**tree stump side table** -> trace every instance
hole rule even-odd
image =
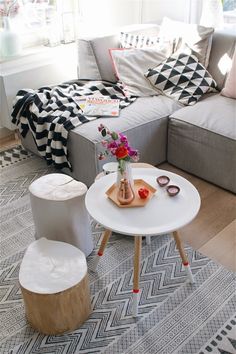
[[[25,305],[26,316],[31,326],[41,333],[54,335],[74,330],[80,326],[89,316],[91,312],[91,305],[88,280],[86,259],[84,254],[77,248],[69,244],[62,242],[48,240],[44,237],[31,243],[26,252],[23,258],[19,274],[19,281]]]
[[[84,253],[86,257],[91,253],[94,247],[93,243],[91,225],[89,216],[85,207],[85,197],[87,190],[87,186],[83,183],[75,180],[71,177],[60,173],[54,173],[45,175],[32,182],[29,188],[31,205],[36,232],[35,237],[37,239],[44,237],[51,240],[66,242],[77,247]]]

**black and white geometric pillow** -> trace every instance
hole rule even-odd
[[[158,46],[160,41],[160,38],[156,36],[149,36],[140,34],[136,34],[121,32],[120,35],[120,42],[121,48],[136,48],[138,49],[152,47]]]
[[[185,105],[193,105],[199,100],[204,93],[212,91],[216,91],[217,84],[202,64],[198,60],[196,56],[182,53],[178,55],[174,55],[170,57],[153,69],[149,69],[145,76],[157,90],[167,96],[176,100]]]

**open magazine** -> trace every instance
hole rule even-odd
[[[115,117],[119,116],[119,99],[112,99],[101,97],[88,97],[84,103],[83,106],[83,114],[89,116],[100,116]]]

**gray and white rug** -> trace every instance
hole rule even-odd
[[[34,229],[28,193],[28,187],[32,181],[44,174],[54,172],[53,168],[47,167],[44,161],[18,149],[0,153],[1,176],[0,181],[0,229],[0,353],[25,354],[33,353],[68,354],[81,353],[134,354],[177,354],[236,353],[235,282],[235,274],[229,271],[187,246],[186,250],[196,282],[193,286],[185,282],[186,276],[172,238],[168,235],[153,237],[150,245],[143,243],[141,273],[141,295],[139,305],[139,315],[137,319],[132,318],[132,280],[133,258],[133,238],[114,234],[108,246],[95,274],[89,272],[93,310],[89,319],[77,330],[63,335],[53,336],[45,336],[34,331],[27,323],[24,312],[24,307],[18,281],[19,267],[26,248],[34,239]],[[93,223],[94,251],[87,259],[89,268],[98,245],[102,229],[100,225]]]

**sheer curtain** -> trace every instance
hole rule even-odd
[[[223,28],[224,21],[223,14],[223,7],[222,0],[205,0],[203,1],[202,10],[202,14],[200,20],[200,24],[207,27],[222,28]]]

